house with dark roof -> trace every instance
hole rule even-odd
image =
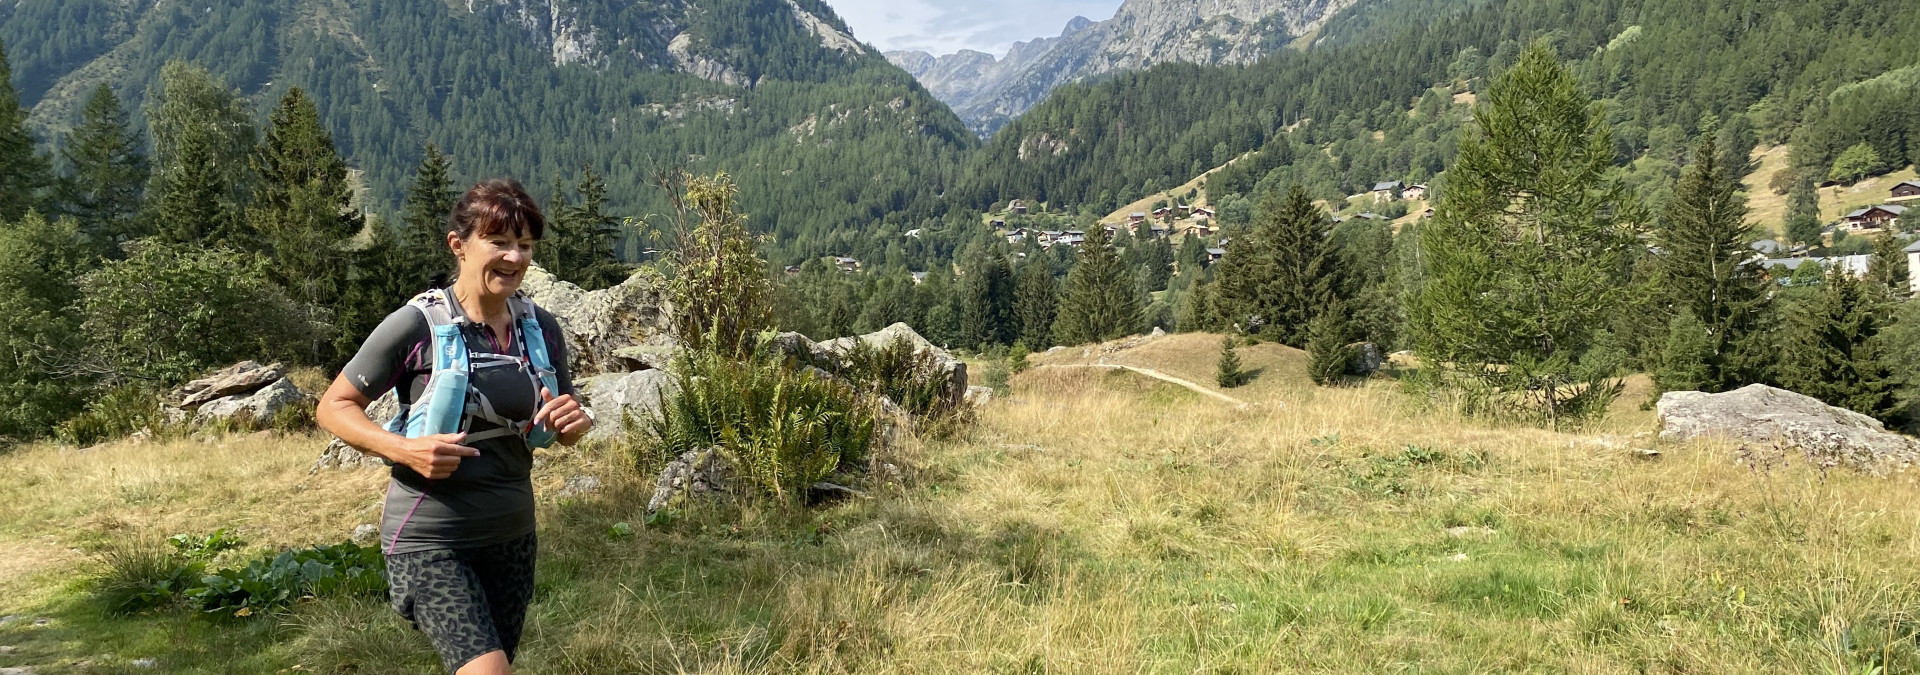
[[[1147,214],[1143,212],[1134,212],[1129,214],[1128,219],[1128,224],[1137,224],[1146,220]]]
[[[1209,248],[1205,250],[1208,257],[1208,263],[1214,263],[1220,261],[1226,253],[1225,248]]]
[[[1370,192],[1391,194],[1399,192],[1402,189],[1403,185],[1400,181],[1387,181],[1375,183]]]
[[[1920,198],[1920,181],[1905,181],[1896,184],[1890,188],[1890,201],[1902,201]]]
[[[1764,239],[1750,243],[1750,248],[1755,251],[1768,257],[1773,257],[1787,250],[1787,247],[1779,241],[1772,239]]]
[[[1015,199],[1010,202],[1008,206],[1008,212],[1017,215],[1026,215],[1028,211],[1028,207],[1023,200]]]
[[[1215,212],[1213,209],[1206,207],[1193,208],[1192,213],[1193,217],[1199,218],[1202,217],[1211,219],[1215,217]]]
[[[1853,230],[1881,228],[1899,218],[1909,207],[1899,205],[1883,204],[1859,209],[1849,213],[1841,219],[1845,226]]]

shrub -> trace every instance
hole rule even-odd
[[[883,396],[897,404],[917,420],[942,419],[956,412],[954,404],[948,396],[950,380],[938,357],[931,352],[916,351],[914,344],[903,336],[883,346],[877,347],[858,340],[838,367],[829,369],[862,389],[863,393],[874,396]]]
[[[874,435],[875,419],[871,404],[845,383],[806,372],[772,357],[767,349],[759,350],[744,360],[727,359],[712,349],[687,352],[674,371],[679,393],[668,398],[646,425],[662,456],[673,457],[691,451],[720,448],[741,476],[763,493],[789,503],[801,497],[808,486],[834,473],[843,461],[863,458]],[[657,458],[641,457],[641,464],[653,463]]]
[[[124,385],[109,390],[89,403],[82,413],[61,423],[55,433],[62,442],[78,446],[88,446],[105,441],[127,436],[143,429],[159,429],[164,426],[158,395],[143,385]]]
[[[204,568],[199,564],[185,561],[160,543],[151,539],[137,538],[116,543],[103,550],[98,557],[107,569],[92,581],[93,598],[110,614],[121,615],[172,607],[181,601],[185,593],[199,582]]]
[[[1309,373],[1313,382],[1320,385],[1337,384],[1351,369],[1355,354],[1348,344],[1346,338],[1346,328],[1341,314],[1342,310],[1336,305],[1333,309],[1324,312],[1310,323],[1308,341],[1306,346],[1310,356]]]
[[[81,277],[83,332],[92,338],[89,366],[112,379],[175,384],[245,358],[287,360],[313,348],[323,331],[310,314],[269,279],[266,259],[225,249],[167,245],[148,240],[130,248],[128,259],[108,262],[100,269]]]

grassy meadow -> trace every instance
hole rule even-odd
[[[1595,428],[1569,434],[1467,421],[1419,404],[1388,377],[1332,390],[1307,384],[1304,353],[1269,344],[1240,350],[1256,381],[1229,394],[1250,403],[1240,407],[1135,373],[1049,366],[1101,363],[1141,366],[1211,387],[1218,336],[1177,334],[1123,349],[1071,349],[1037,357],[964,437],[895,447],[882,458],[905,468],[901,483],[874,488],[870,498],[800,513],[715,504],[648,520],[643,507],[652,487],[613,448],[543,453],[538,591],[517,673],[1263,673],[1267,672],[1920,673],[1920,505],[1913,480],[1819,470],[1767,448],[1745,454],[1718,444],[1654,445],[1643,382]],[[0,456],[0,617],[0,667],[30,667],[32,673],[434,673],[440,669],[428,646],[374,597],[302,601],[285,614],[228,619],[172,613],[109,618],[89,595],[104,552],[126,541],[231,527],[250,543],[230,557],[343,540],[355,524],[376,522],[383,475],[375,470],[307,475],[321,437],[232,436],[207,442],[119,443],[88,450],[33,445]],[[603,476],[603,492],[565,501],[554,496],[568,475]]]

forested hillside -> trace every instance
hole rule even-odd
[[[342,152],[365,176],[375,211],[392,211],[425,143],[432,142],[452,156],[455,175],[468,178],[507,174],[544,188],[557,180],[576,183],[587,165],[607,178],[610,210],[639,216],[663,204],[646,177],[654,169],[681,162],[696,171],[729,171],[738,177],[757,226],[775,232],[782,243],[825,240],[830,230],[927,215],[974,140],[957,118],[896,67],[847,36],[845,26],[821,0],[712,0],[643,3],[585,0],[541,4],[513,0],[452,4],[438,0],[276,2],[225,0],[192,3],[29,0],[0,5],[0,35],[13,61],[20,94],[45,142],[77,122],[80,103],[97,83],[108,83],[138,112],[166,62],[183,59],[203,64],[261,108],[295,86],[309,91]]]
[[[1087,86],[1066,86],[995,137],[971,162],[958,196],[977,207],[1016,197],[1087,204],[1106,210],[1172,185],[1263,145],[1296,124],[1296,142],[1325,150],[1335,170],[1312,185],[1320,196],[1350,195],[1377,181],[1429,177],[1445,167],[1425,148],[1434,138],[1391,133],[1430,89],[1463,94],[1513,62],[1523,45],[1544,37],[1578,74],[1585,90],[1607,107],[1622,164],[1649,157],[1664,161],[1669,184],[1690,141],[1707,121],[1776,143],[1803,136],[1803,164],[1827,166],[1841,151],[1864,140],[1873,143],[1883,164],[1898,166],[1911,161],[1916,89],[1897,69],[1920,62],[1920,18],[1904,2],[1723,0],[1705,3],[1672,0],[1496,0],[1488,3],[1404,0],[1366,6],[1330,22],[1320,45],[1304,53],[1279,53],[1253,66],[1208,68],[1169,65]]]

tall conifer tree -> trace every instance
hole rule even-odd
[[[428,142],[404,200],[400,231],[396,237],[394,250],[400,261],[396,271],[405,277],[402,283],[424,291],[434,277],[444,275],[449,271],[450,265],[445,238],[447,223],[458,197],[451,175],[451,159]]]
[[[1707,360],[1698,366],[1702,375],[1690,387],[1712,392],[1726,391],[1759,380],[1759,359],[1740,356],[1741,342],[1753,328],[1769,295],[1759,267],[1751,261],[1752,225],[1746,220],[1747,206],[1736,193],[1736,181],[1725,165],[1712,135],[1704,137],[1696,150],[1693,165],[1685,171],[1654,235],[1663,253],[1657,260],[1658,287],[1666,293],[1670,304],[1703,325],[1708,342]],[[1690,364],[1662,364],[1672,372],[1694,372]],[[1670,352],[1666,355],[1675,358],[1699,352]]]
[[[253,181],[250,160],[258,133],[253,124],[253,110],[246,100],[201,66],[175,61],[163,67],[160,95],[150,98],[146,113],[153,146],[152,173],[147,194],[156,230],[164,239],[184,243],[226,243],[251,246],[241,225]]]
[[[1897,380],[1885,357],[1888,350],[1880,334],[1892,323],[1886,305],[1859,280],[1838,267],[1827,274],[1819,296],[1807,304],[1790,325],[1780,383],[1790,389],[1833,405],[1885,420],[1893,414],[1896,404]]]
[[[1008,345],[1017,340],[1019,327],[1014,315],[1015,290],[1012,272],[1003,253],[990,248],[981,252],[970,267],[962,285],[962,329],[967,338],[980,348],[996,345]]]
[[[1031,259],[1029,263],[1021,267],[1016,285],[1014,310],[1019,326],[1019,340],[1032,350],[1039,351],[1050,348],[1054,344],[1053,333],[1057,304],[1057,284],[1048,265],[1043,260]]]
[[[343,308],[341,291],[352,270],[347,240],[360,232],[366,223],[361,213],[353,207],[353,193],[344,159],[340,158],[312,100],[298,87],[290,89],[271,114],[265,140],[251,161],[259,185],[248,213],[249,239],[269,251],[275,260],[274,276],[293,298],[311,306],[331,309],[344,321],[359,308]],[[335,352],[348,353],[370,326],[342,325],[336,336]]]
[[[130,126],[127,113],[110,87],[102,83],[94,91],[83,108],[81,121],[65,138],[60,153],[71,171],[56,186],[56,195],[60,210],[76,219],[82,232],[105,254],[117,254],[119,243],[148,234],[138,216],[149,173],[141,134]]]
[[[1142,311],[1135,293],[1131,270],[1126,269],[1111,245],[1104,228],[1094,227],[1087,231],[1075,265],[1069,273],[1055,324],[1055,336],[1061,344],[1073,345],[1104,341],[1135,333],[1140,329]]]
[[[561,196],[561,188],[556,184],[546,242],[542,244],[543,253],[540,257],[543,267],[560,278],[590,290],[607,288],[625,279],[625,268],[615,256],[615,241],[620,232],[618,221],[604,212],[606,187],[603,179],[589,167],[584,167],[584,176],[577,189],[582,201],[578,204],[567,204]]]
[[[26,125],[28,111],[21,106],[18,93],[12,82],[12,71],[5,53],[5,44],[0,41],[0,221],[16,221],[37,203],[39,190],[49,183],[50,173],[49,164],[44,156],[37,153],[33,136]]]
[[[1283,199],[1270,193],[1263,200],[1251,231],[1229,243],[1229,251],[1217,269],[1216,306],[1248,332],[1261,334],[1296,347],[1306,344],[1310,323],[1334,300],[1337,260],[1326,235],[1330,225],[1304,188],[1294,184]]]
[[[1619,382],[1597,369],[1582,369],[1579,362],[1624,290],[1620,276],[1639,210],[1626,189],[1606,177],[1615,153],[1604,115],[1586,98],[1574,76],[1557,62],[1547,45],[1537,42],[1492,85],[1474,115],[1479,132],[1464,137],[1434,219],[1419,229],[1430,276],[1410,307],[1413,332],[1423,362],[1454,371],[1451,380],[1491,390],[1483,399],[1557,426],[1562,421],[1601,411],[1618,391]]]

